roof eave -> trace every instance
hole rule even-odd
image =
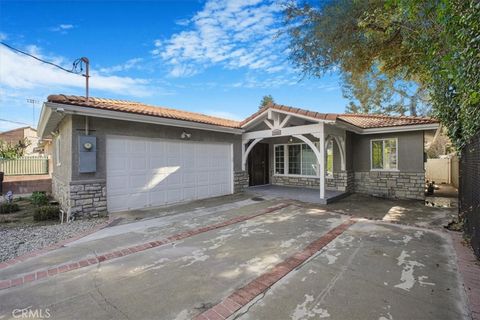
[[[98,109],[91,107],[80,106],[69,104],[64,104],[52,102],[46,102],[44,106],[51,110],[57,110],[61,109],[62,112],[66,114],[72,114],[88,116],[102,118],[147,123],[170,126],[181,127],[202,130],[219,132],[237,134],[241,134],[244,130],[240,129],[240,128],[226,127],[216,125],[197,122],[174,119],[132,113],[120,111]]]
[[[340,119],[335,123],[347,130],[351,131],[355,133],[363,135],[370,134],[387,133],[400,132],[417,131],[432,130],[436,130],[440,125],[439,123],[417,124],[406,125],[398,126],[393,126],[373,128],[361,128],[347,122]]]
[[[299,118],[318,123],[320,122],[329,123],[335,123],[335,120],[323,119],[321,119],[297,113],[279,109],[277,108],[269,107],[245,123],[242,124],[241,127],[243,129],[253,126],[263,119],[264,116],[268,114],[269,111],[272,111],[284,114],[293,116]]]

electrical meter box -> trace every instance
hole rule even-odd
[[[96,172],[96,163],[97,159],[96,154],[97,149],[96,144],[96,137],[94,136],[81,135],[78,137],[79,159],[79,173],[89,173]]]

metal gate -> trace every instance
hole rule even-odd
[[[471,244],[476,255],[480,258],[480,131],[462,150],[461,154],[460,167],[459,210],[459,215],[464,218],[464,231],[471,239]]]

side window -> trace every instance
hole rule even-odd
[[[284,174],[284,153],[285,155],[284,149],[284,145],[277,145],[279,146],[275,146],[275,173],[278,174]]]
[[[398,166],[398,162],[397,157],[398,155],[397,150],[397,138],[391,139],[379,139],[371,140],[371,170],[397,170]]]
[[[55,140],[55,153],[56,165],[59,166],[61,165],[60,157],[61,151],[61,137],[62,136],[58,135]]]

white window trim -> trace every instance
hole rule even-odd
[[[399,161],[398,154],[398,138],[396,137],[394,138],[381,138],[371,139],[370,142],[370,151],[369,155],[370,159],[370,171],[394,172],[399,172],[398,165]],[[396,146],[396,168],[385,169],[381,169],[373,168],[373,156],[372,152],[373,148],[373,142],[376,141],[382,141],[382,152],[383,154],[385,140],[395,140]]]
[[[61,166],[60,155],[60,149],[61,139],[61,135],[58,135],[55,140],[55,154],[56,166]]]
[[[289,160],[288,151],[288,146],[291,145],[305,145],[309,146],[305,143],[284,143],[280,144],[274,144],[274,153],[273,166],[274,170],[273,172],[273,176],[290,177],[309,178],[313,178],[318,179],[321,177],[318,175],[311,175],[293,174],[289,174],[288,171]],[[285,173],[281,174],[276,173],[275,149],[276,145],[277,146],[284,146],[284,172]],[[318,162],[317,161],[317,166],[319,166]],[[300,161],[300,165],[301,167],[301,163]]]

